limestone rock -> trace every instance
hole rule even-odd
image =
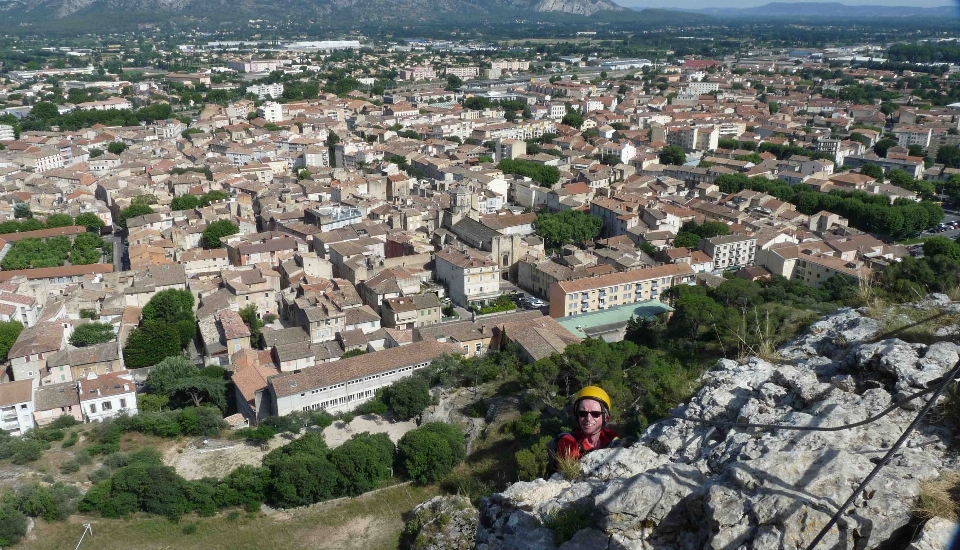
[[[960,525],[954,522],[938,517],[934,517],[926,522],[916,539],[908,546],[908,550],[948,550],[956,546],[960,538]]]
[[[515,484],[483,502],[477,536],[478,549],[554,548],[549,529],[543,528],[543,520],[565,506],[584,506],[596,523],[563,545],[564,549],[595,547],[620,550],[769,549],[803,548],[808,545],[914,418],[916,412],[898,407],[879,419],[854,428],[844,427],[870,418],[890,407],[898,396],[934,384],[960,357],[960,347],[953,343],[915,344],[894,339],[868,343],[880,329],[879,323],[848,307],[825,317],[781,351],[785,359],[777,365],[754,357],[744,362],[722,360],[702,378],[702,387],[689,401],[672,412],[672,416],[728,422],[842,428],[834,431],[806,431],[719,426],[673,418],[652,424],[632,447],[595,451],[582,461],[583,478],[572,482],[555,479]],[[953,464],[945,452],[951,436],[946,427],[923,423],[828,534],[820,547],[877,548],[910,522],[920,484]],[[952,528],[932,521],[914,544],[915,550],[933,550]],[[950,307],[941,296],[932,296],[914,307]]]
[[[413,518],[407,525],[404,535],[413,541],[417,541],[417,548],[424,550],[466,550],[474,547],[475,537],[478,520],[478,512],[468,499],[458,496],[438,496],[415,507],[412,512]]]

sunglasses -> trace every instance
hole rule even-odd
[[[590,416],[595,419],[600,418],[604,414],[600,411],[581,411],[583,410],[577,412],[579,418],[584,419]]]

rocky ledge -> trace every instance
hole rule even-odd
[[[721,428],[680,420],[663,421],[650,427],[632,448],[595,451],[582,461],[583,476],[573,482],[559,478],[518,483],[482,502],[475,539],[476,549],[494,550],[559,548],[666,549],[805,548],[914,418],[925,396],[868,425],[833,433],[741,428]],[[723,360],[703,378],[703,386],[690,401],[673,412],[677,415],[732,422],[831,427],[862,421],[890,407],[899,397],[924,388],[950,370],[960,357],[960,347],[953,342],[909,343],[881,334],[882,324],[858,310],[841,309],[813,324],[802,336],[783,348],[774,362],[753,358],[741,362]],[[919,428],[820,544],[820,548],[864,549],[887,545],[903,548],[914,538],[913,510],[922,482],[956,466],[946,451],[952,434],[946,425],[934,417]],[[549,526],[557,526],[557,518],[573,518],[584,526],[569,540],[560,542]],[[935,295],[914,306],[934,313],[960,311],[946,296]]]

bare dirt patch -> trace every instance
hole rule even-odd
[[[260,466],[263,458],[269,451],[287,444],[297,437],[289,434],[276,435],[265,447],[248,444],[241,440],[196,438],[182,441],[164,452],[164,462],[175,469],[184,478],[194,480],[209,477],[222,478],[241,465]],[[367,416],[357,417],[348,425],[339,421],[323,430],[324,438],[330,448],[335,448],[351,438],[355,434],[363,432],[378,433],[386,433],[395,444],[407,432],[417,427],[416,422]]]

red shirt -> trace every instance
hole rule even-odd
[[[578,427],[572,434],[568,433],[563,435],[559,440],[557,444],[557,453],[558,457],[569,457],[577,459],[581,458],[580,448],[583,447],[583,454],[587,454],[593,450],[607,448],[618,435],[616,431],[610,428],[602,428],[596,446],[592,446],[586,439],[582,432]]]

